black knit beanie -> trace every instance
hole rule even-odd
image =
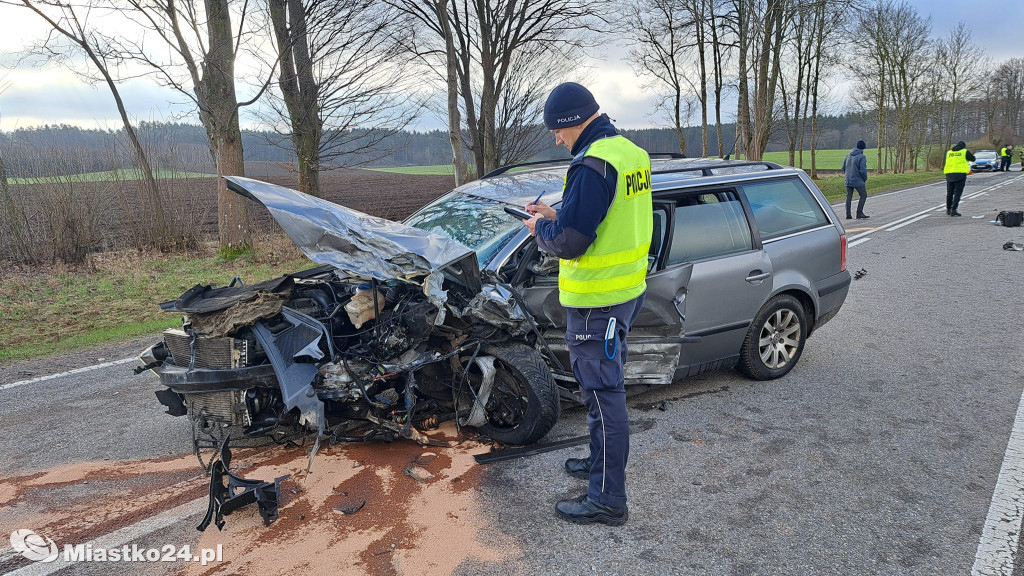
[[[550,130],[575,126],[582,124],[598,111],[599,107],[591,92],[581,85],[573,82],[566,82],[555,87],[550,94],[544,106],[544,120],[546,127]]]
[[[856,148],[859,149],[863,150],[866,148],[866,144],[863,140],[859,140],[856,144]]]

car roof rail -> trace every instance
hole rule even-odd
[[[692,172],[700,171],[703,176],[710,176],[714,175],[712,171],[716,169],[740,167],[745,166],[765,166],[767,170],[783,169],[784,167],[776,163],[765,161],[734,161],[727,164],[716,164],[685,167],[651,171],[653,175]]]
[[[531,166],[552,165],[571,162],[572,158],[562,158],[564,159],[545,160],[521,163],[502,166],[485,174],[481,179],[487,179],[502,174],[507,171],[516,168]],[[652,157],[675,159],[682,159],[687,157],[679,152],[654,152],[647,154]]]

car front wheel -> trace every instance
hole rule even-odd
[[[760,310],[750,326],[740,353],[739,370],[749,377],[758,380],[776,379],[788,373],[800,358],[806,338],[808,326],[805,310],[800,302],[791,295],[781,294],[768,301]]]
[[[493,359],[493,385],[485,403],[485,423],[477,427],[480,432],[496,441],[509,444],[528,445],[537,442],[553,427],[560,414],[560,403],[557,388],[549,368],[536,350],[523,344],[510,344],[486,346],[480,351]],[[467,403],[471,405],[478,397],[482,375],[477,366],[473,366],[468,374],[472,391]]]

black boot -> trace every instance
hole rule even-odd
[[[570,476],[582,479],[587,479],[589,478],[591,466],[589,458],[570,458],[565,461],[565,469]]]
[[[853,218],[850,213],[847,213],[846,218],[848,220],[853,219]]]
[[[866,219],[870,218],[868,215],[861,213],[857,215],[857,219]]]
[[[612,526],[620,526],[628,520],[628,506],[617,508],[610,507],[594,501],[585,495],[577,498],[559,501],[556,505],[556,514],[563,519],[578,524],[600,523]]]
[[[955,209],[953,210],[952,210],[950,215],[955,217],[959,217],[963,215],[957,211]]]
[[[946,210],[946,212],[947,216],[951,215],[951,208],[947,207]]]

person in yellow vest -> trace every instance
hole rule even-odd
[[[1012,146],[1008,145],[1003,147],[1000,151],[1000,163],[999,170],[1004,172],[1009,171],[1010,162],[1012,157]]]
[[[590,481],[587,493],[579,497],[557,502],[556,515],[573,523],[620,525],[628,520],[625,474],[629,448],[629,430],[623,373],[627,355],[626,336],[639,314],[645,298],[648,255],[653,229],[653,212],[651,191],[651,166],[648,154],[617,132],[606,114],[598,115],[599,108],[592,94],[578,83],[562,83],[551,91],[544,108],[544,124],[555,136],[556,145],[565,146],[573,156],[565,180],[561,205],[557,211],[540,200],[525,206],[533,218],[524,221],[541,249],[559,257],[559,298],[567,313],[566,339],[573,371],[589,414],[590,452],[588,458],[571,458],[564,463],[568,474]]]
[[[961,215],[957,210],[970,168],[970,163],[975,160],[974,155],[966,149],[966,145],[963,141],[959,141],[947,152],[944,169],[947,185],[946,208],[947,215],[960,217]]]

